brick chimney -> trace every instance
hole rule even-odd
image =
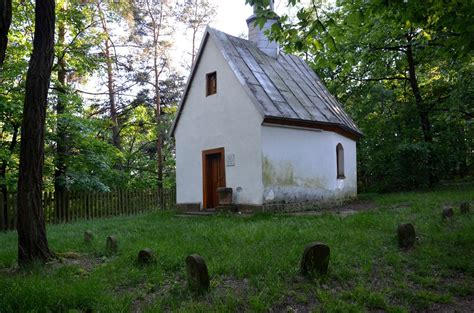
[[[248,40],[256,44],[259,49],[271,57],[277,59],[278,55],[280,49],[278,43],[274,41],[270,41],[265,35],[265,31],[270,29],[273,24],[277,22],[277,18],[270,19],[266,21],[265,25],[261,28],[257,25],[255,25],[256,16],[255,13],[255,5],[254,8],[254,14],[246,20],[248,27]],[[270,9],[274,11],[274,4],[273,0],[270,0]]]

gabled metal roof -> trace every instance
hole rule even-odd
[[[291,55],[280,53],[277,59],[272,58],[260,50],[253,42],[232,36],[212,28],[208,27],[200,49],[196,63],[193,67],[177,116],[171,131],[173,136],[181,111],[186,99],[189,87],[200,59],[200,55],[207,39],[212,38],[232,70],[264,117],[275,120],[299,121],[325,125],[332,125],[340,128],[344,131],[350,133],[355,137],[359,137],[363,134],[343,109],[341,104],[333,97],[314,72],[301,58]]]

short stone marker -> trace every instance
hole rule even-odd
[[[91,243],[93,240],[94,236],[92,232],[93,231],[88,230],[84,232],[84,242],[87,243]]]
[[[148,248],[146,248],[141,250],[140,250],[138,254],[138,263],[144,265],[153,263],[155,260],[154,251]]]
[[[442,214],[442,218],[445,219],[449,219],[453,217],[454,216],[454,212],[452,208],[445,208],[444,210],[443,208]]]
[[[203,292],[208,290],[210,285],[209,276],[207,266],[203,258],[196,254],[191,254],[186,259],[186,268],[188,285],[191,290],[195,292]]]
[[[460,210],[461,214],[465,214],[469,213],[470,210],[470,206],[469,202],[462,202],[460,205]]]
[[[416,236],[415,229],[413,225],[409,223],[405,224],[400,224],[398,227],[397,231],[399,244],[400,248],[407,249],[409,249],[413,247],[416,240]]]
[[[314,273],[324,274],[327,273],[329,263],[330,255],[330,248],[326,244],[318,242],[314,242],[306,246],[302,257],[300,266],[301,274],[306,276]]]
[[[106,250],[108,254],[112,254],[117,253],[118,248],[118,244],[117,240],[115,236],[108,236],[106,240]]]

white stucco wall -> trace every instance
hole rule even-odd
[[[261,127],[262,117],[244,90],[210,37],[205,46],[177,126],[175,132],[176,148],[177,204],[200,203],[202,208],[203,195],[202,176],[202,150],[224,147],[226,155],[226,186],[234,189],[234,203],[258,205],[262,204],[263,186],[262,180],[261,137]],[[217,71],[217,94],[206,97],[206,73]],[[234,154],[235,166],[228,166],[227,159],[230,154]]]
[[[294,202],[323,202],[347,198],[356,197],[357,189],[356,154],[356,142],[352,140],[333,132],[286,128],[271,126],[262,126],[262,151],[264,194],[264,202],[269,203],[285,201]],[[336,147],[338,143],[342,143],[344,150],[344,161],[345,179],[337,179]]]

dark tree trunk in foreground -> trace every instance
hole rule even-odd
[[[6,51],[8,40],[8,34],[12,18],[12,0],[0,0],[0,67],[2,67],[6,55]]]
[[[35,8],[35,30],[32,53],[27,74],[24,106],[21,132],[20,161],[18,191],[17,225],[18,239],[18,262],[20,266],[36,261],[44,262],[52,257],[47,241],[43,207],[42,206],[42,190],[44,147],[45,115],[46,115],[47,98],[54,55],[55,7],[55,0],[37,0]]]

